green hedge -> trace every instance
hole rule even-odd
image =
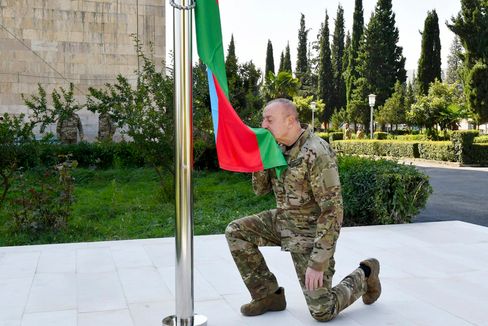
[[[113,143],[115,142],[99,142],[95,143],[81,142],[80,143],[71,145],[36,143],[32,143],[19,146],[10,146],[8,149],[8,159],[12,161],[16,158],[17,166],[27,167],[42,166],[51,166],[60,161],[60,156],[62,156],[70,154],[72,159],[77,161],[79,167],[100,168],[100,169],[113,168],[143,167],[148,165],[138,148],[133,143],[127,142]],[[213,170],[218,168],[218,165],[214,141],[210,143],[194,142],[195,152],[200,153],[194,163],[196,169],[202,169]],[[1,153],[7,153],[7,149],[4,145],[4,149],[0,148]],[[0,157],[0,164],[3,158],[7,158],[7,154]]]
[[[343,140],[344,138],[344,133],[342,132],[330,132],[329,135],[329,143],[333,141],[339,140]]]
[[[485,135],[481,136],[475,137],[473,142],[476,143],[488,143],[488,135]]]
[[[383,140],[387,139],[388,134],[386,132],[382,132],[376,131],[378,132],[374,132],[373,137],[375,139],[379,140]]]
[[[400,157],[419,157],[418,148],[418,142],[410,142],[390,140],[356,140],[354,141],[335,141],[331,144],[335,151],[347,154],[366,155]]]
[[[344,205],[344,225],[350,226],[357,225],[389,224],[396,223],[408,223],[425,205],[429,196],[433,192],[427,176],[417,170],[413,166],[401,165],[391,161],[381,160],[376,161],[363,158],[344,156],[339,158],[339,167]]]
[[[316,132],[315,134],[319,137],[328,142],[330,141],[329,136],[330,138],[330,134],[327,132]]]
[[[488,166],[488,146],[487,142],[482,144],[473,144],[465,155],[465,157],[469,163],[470,164],[475,165]]]
[[[452,142],[448,141],[424,141],[418,143],[419,158],[430,160],[445,161],[456,162],[456,156],[454,152],[454,146]]]

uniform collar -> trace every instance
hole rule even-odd
[[[284,148],[283,146],[284,154],[288,159],[288,161],[296,159],[301,148],[307,140],[311,135],[312,131],[311,127],[306,124],[301,124],[301,127],[305,130],[297,140],[292,146],[291,148],[287,150],[285,146]]]

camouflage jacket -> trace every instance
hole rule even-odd
[[[324,140],[312,133],[310,128],[304,131],[292,148],[282,150],[289,165],[278,180],[274,169],[253,173],[253,190],[258,195],[265,194],[273,190],[276,198],[277,208],[277,220],[278,228],[281,234],[282,249],[294,252],[311,252],[309,266],[316,270],[322,271],[328,268],[329,259],[333,256],[343,217],[343,212],[341,190],[335,154]]]

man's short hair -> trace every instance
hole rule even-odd
[[[295,119],[298,123],[299,122],[298,113],[296,106],[291,100],[284,98],[278,98],[272,100],[267,103],[265,107],[267,107],[271,106],[275,104],[279,104],[283,106],[284,107],[286,111],[286,115],[292,115]]]

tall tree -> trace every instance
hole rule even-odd
[[[448,60],[447,64],[448,64],[445,81],[449,84],[453,84],[456,83],[462,85],[462,77],[461,73],[463,62],[463,49],[462,45],[458,36],[456,35],[454,38],[450,48],[450,52],[448,56]]]
[[[261,119],[259,110],[262,106],[263,102],[262,98],[259,93],[261,73],[256,67],[252,61],[249,61],[239,66],[239,73],[241,82],[241,88],[244,95],[244,107],[240,110],[239,115],[244,122],[250,125],[258,125]]]
[[[270,71],[273,75],[275,73],[274,60],[273,49],[271,41],[272,40],[268,40],[267,46],[266,57],[265,73],[265,77],[267,76]]]
[[[295,73],[297,79],[298,78],[303,85],[307,84],[306,80],[308,68],[308,58],[307,54],[308,46],[307,38],[308,32],[305,25],[305,18],[304,14],[301,14],[300,27],[298,33],[297,61]]]
[[[282,71],[284,71],[284,54],[282,50],[280,57],[280,59],[278,73]]]
[[[359,77],[357,70],[357,60],[360,44],[362,37],[364,29],[364,22],[362,0],[355,0],[355,8],[353,18],[353,25],[351,43],[348,54],[348,66],[345,74],[346,82],[346,100],[348,104],[350,103],[354,85],[354,81]]]
[[[288,71],[286,72],[292,73],[292,68],[290,50],[289,43],[287,43],[287,45],[285,49],[285,52],[283,64],[283,71]]]
[[[468,100],[469,108],[473,112],[478,123],[483,123],[488,122],[488,89],[486,81],[488,76],[488,1],[484,0],[461,0],[461,10],[456,17],[451,18],[452,22],[447,26],[457,35],[458,35],[465,50],[464,55],[464,65],[463,69],[465,77],[465,95]]]
[[[349,31],[348,31],[346,35],[345,41],[344,52],[342,61],[343,65],[342,69],[343,73],[343,79],[345,83],[347,80],[347,70],[349,61],[349,57],[351,49],[351,37]]]
[[[331,48],[331,55],[333,75],[334,95],[332,98],[332,103],[328,107],[334,111],[341,108],[345,107],[346,102],[345,85],[343,77],[343,72],[344,42],[345,33],[344,28],[344,11],[340,3],[338,6],[335,24],[332,47]]]
[[[333,84],[333,72],[332,67],[330,46],[329,37],[329,29],[328,25],[329,21],[329,17],[326,10],[325,21],[321,26],[320,49],[318,73],[318,97],[325,103],[326,107],[323,117],[323,121],[327,123],[332,115],[334,110],[331,107],[334,89]]]
[[[376,107],[382,106],[387,98],[389,98],[393,92],[395,83],[398,79],[403,84],[406,80],[405,59],[402,54],[402,48],[397,45],[399,38],[399,34],[398,30],[395,26],[395,15],[392,10],[392,0],[378,0],[377,4],[366,29],[362,40],[358,57],[358,72],[360,77],[355,81],[352,99],[354,103],[354,109],[350,113],[359,114],[359,120],[363,123],[369,125],[369,107],[367,97],[369,93],[373,93],[377,95],[376,100]]]
[[[236,56],[234,38],[231,34],[231,40],[229,44],[225,64],[226,70],[228,83],[229,95],[231,103],[237,111],[241,108],[243,103],[240,103],[241,96],[240,91],[240,86],[241,82],[239,77],[239,73],[238,60]]]
[[[418,72],[417,81],[420,94],[425,95],[428,93],[429,85],[437,79],[441,82],[441,45],[440,41],[438,17],[436,11],[434,10],[428,12],[427,16],[424,23],[424,29],[422,33],[422,42],[421,53],[418,65]]]

